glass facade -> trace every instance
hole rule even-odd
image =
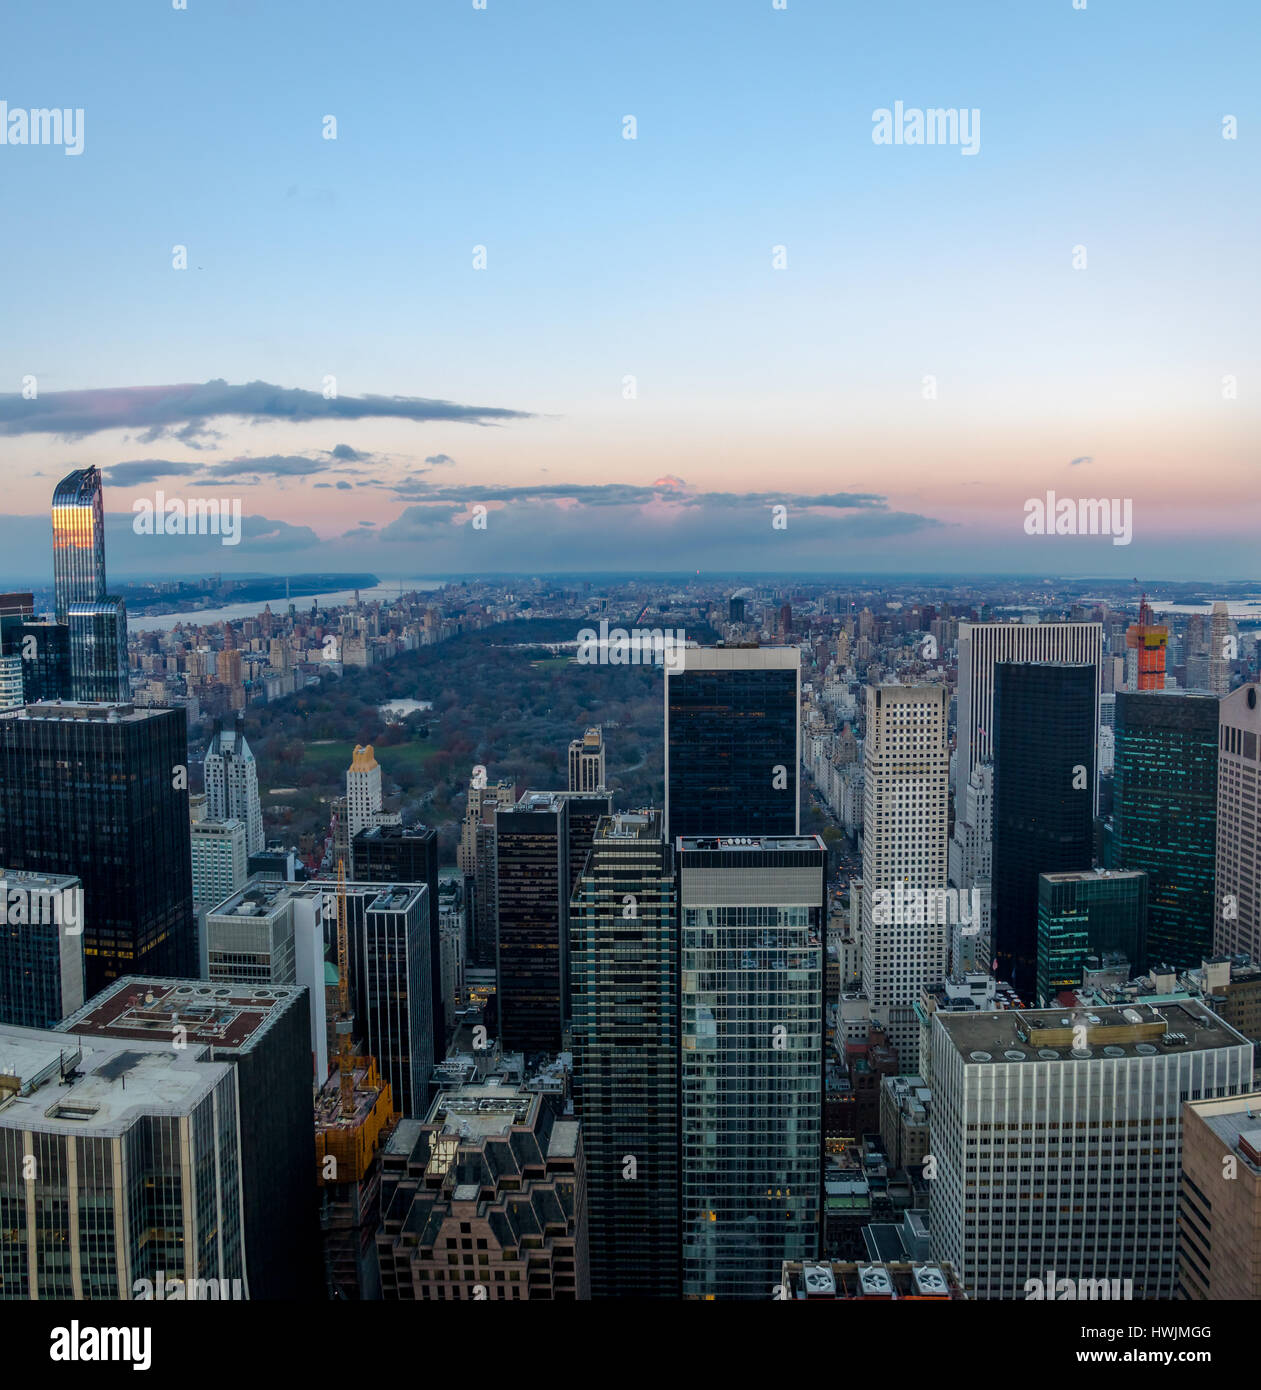
[[[798,827],[798,671],[795,666],[774,667],[751,664],[764,654],[756,649],[747,653],[751,665],[666,672],[667,838],[712,834],[737,835],[795,835]],[[733,660],[747,654],[733,649]]]
[[[820,1244],[824,1003],[822,969],[826,849],[812,836],[808,848],[707,850],[688,840],[676,849],[682,954],[680,999],[682,1287],[684,1298],[764,1299],[780,1278],[782,1260],[816,1259]]]
[[[1144,873],[1040,874],[1038,884],[1038,958],[1037,991],[1039,999],[1051,1005],[1057,992],[1080,986],[1087,957],[1116,953],[1124,955],[1131,967],[1130,978],[1146,970],[1145,940],[1147,900],[1147,879]]]
[[[90,996],[120,974],[194,975],[197,961],[192,894],[188,794],[174,772],[187,763],[186,719],[183,709],[135,711],[126,706],[34,706],[0,715],[0,860],[7,868],[77,875],[83,883],[85,986]]]
[[[1088,869],[1093,864],[1093,843],[1097,689],[1098,671],[1094,664],[998,663],[995,668],[994,715],[994,792],[992,870],[992,931],[1000,978],[1009,980],[1018,992],[1031,997],[1037,985],[1038,874]]]
[[[1144,871],[1149,876],[1147,958],[1151,966],[1164,964],[1178,970],[1198,967],[1214,951],[1219,699],[1205,692],[1167,691],[1117,692],[1113,835],[1111,842],[1112,867]]]
[[[92,467],[71,472],[56,486],[52,501],[52,514],[55,609],[58,622],[66,624],[71,604],[94,602],[104,597],[106,590],[102,479],[99,468]]]
[[[663,840],[660,812],[606,817],[599,823],[570,907],[570,966],[572,986],[575,1109],[582,1123],[587,1158],[592,1297],[678,1298],[680,1291],[678,1108],[678,940],[670,850]]]
[[[498,999],[501,1041],[505,1050],[554,1053],[560,1050],[568,977],[568,916],[569,886],[567,802],[542,796],[496,813],[496,849],[498,912]]]
[[[121,599],[105,598],[97,601],[71,603],[68,618],[68,636],[70,679],[70,697],[76,700],[100,702],[126,702],[130,693],[127,659],[127,623],[125,605]]]

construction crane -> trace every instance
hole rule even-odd
[[[338,978],[339,990],[339,1012],[336,1024],[340,1094],[340,1107],[343,1118],[353,1118],[355,1113],[353,1068],[351,1049],[352,1025],[349,994],[348,938],[344,860],[339,856],[338,863],[337,915]]]

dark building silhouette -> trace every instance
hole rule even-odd
[[[428,888],[428,932],[432,982],[433,1055],[439,1062],[446,1054],[446,1038],[444,1004],[442,996],[437,830],[418,823],[408,827],[397,825],[375,825],[362,830],[353,838],[351,850],[354,879],[366,883],[423,884]]]
[[[1093,806],[1097,731],[1095,725],[1097,670],[1093,664],[997,663],[994,694],[993,925],[993,940],[1001,977],[1009,979],[1018,991],[1032,997],[1037,985],[1038,874],[1090,868],[1093,850]]]
[[[592,1297],[678,1298],[681,1292],[678,1097],[679,948],[671,849],[664,843],[659,810],[602,817],[570,904],[570,976],[572,989],[575,1110],[582,1123],[587,1156]]]
[[[798,830],[800,653],[794,647],[678,649],[676,666],[666,665],[665,689],[666,789],[666,837],[673,842],[679,835],[795,835]]]
[[[527,793],[514,808],[499,810],[496,815],[496,854],[498,897],[498,998],[501,1040],[505,1050],[554,1053],[560,1049],[568,981],[568,908],[571,878],[568,860],[569,831],[567,799],[544,793]]]
[[[1145,871],[1148,876],[1147,958],[1150,964],[1183,969],[1198,967],[1214,950],[1219,698],[1209,693],[1178,690],[1155,690],[1117,693],[1116,708],[1112,867]]]
[[[25,706],[0,713],[0,863],[9,868],[78,875],[83,885],[85,978],[89,997],[121,974],[194,975],[197,967],[186,764],[188,750],[184,709],[137,709],[128,704],[59,704]]]

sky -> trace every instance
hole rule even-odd
[[[1217,579],[1255,577],[1261,376],[1258,290],[1261,7],[1252,0],[970,0],[785,0],[406,0],[63,1],[8,9],[0,72],[6,136],[19,110],[81,108],[82,148],[0,143],[0,327],[0,583],[48,580],[48,497],[65,471],[94,464],[105,470],[111,575],[372,570],[383,576],[565,570],[1007,572]],[[240,505],[242,538],[134,534],[133,506],[158,496]],[[1116,499],[1128,535],[1029,534],[1032,504],[1075,499]],[[877,111],[970,112],[956,144],[876,143]]]

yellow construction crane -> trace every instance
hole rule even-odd
[[[353,1069],[351,1047],[352,1022],[350,1008],[347,918],[344,861],[338,857],[337,929],[339,999],[339,1015],[336,1023],[341,1113],[344,1118],[353,1118],[355,1113]]]

